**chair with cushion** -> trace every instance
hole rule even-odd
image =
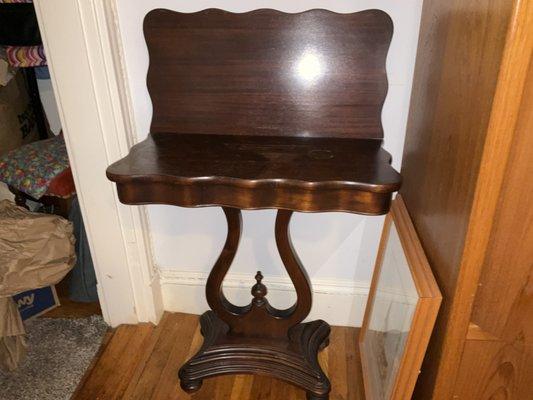
[[[15,200],[18,205],[26,207],[26,200],[31,200],[39,202],[46,206],[52,207],[55,214],[68,218],[71,201],[76,192],[72,174],[64,141],[62,135],[53,138],[30,143],[0,156],[0,181],[6,183],[15,195]]]

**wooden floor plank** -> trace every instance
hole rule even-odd
[[[230,400],[231,398],[232,389],[235,383],[236,376],[224,376],[219,379],[215,379],[216,384],[214,400]]]
[[[113,387],[113,396],[106,397],[104,392],[102,399],[117,399],[117,400],[125,398],[124,395],[132,380],[136,370],[144,357],[144,353],[154,330],[154,326],[150,324],[142,324],[132,338],[129,343],[126,350],[130,358],[130,362],[126,365],[123,366],[123,373],[114,380],[112,378],[106,383],[106,387]]]
[[[160,375],[154,392],[151,398],[172,399],[178,400],[178,396],[181,391],[179,385],[179,381],[177,378],[177,373],[182,364],[186,361],[195,331],[197,330],[197,321],[198,319],[196,315],[183,315],[175,324],[172,333],[173,346],[168,358],[167,362]]]
[[[253,380],[250,376],[239,375],[235,377],[234,385],[232,388],[230,396],[230,400],[249,399],[251,392],[253,384]]]
[[[179,367],[198,350],[202,343],[202,339],[197,316],[177,313],[166,313],[157,328],[151,325],[123,326],[117,328],[91,371],[86,376],[72,399],[77,400],[139,399],[147,400],[305,400],[305,392],[293,386],[267,377],[246,375],[226,376],[205,380],[200,391],[191,396],[180,389],[177,374]],[[330,344],[321,354],[319,360],[332,382],[332,390],[329,400],[364,400],[357,340],[359,330],[354,328],[333,327],[330,339]]]
[[[346,369],[344,378],[347,384],[347,400],[364,399],[364,388],[362,379],[350,379],[350,377],[357,376],[362,377],[362,368],[360,362],[360,355],[358,345],[358,341],[359,331],[354,329],[343,329],[345,338],[346,360]]]
[[[174,335],[176,327],[180,322],[180,318],[175,314],[167,314],[165,318],[161,322],[161,331],[156,344],[146,364],[131,396],[131,399],[142,400],[154,398],[153,394],[157,387],[161,375],[167,363],[173,348],[175,341],[179,339]]]
[[[104,352],[111,340],[114,335],[115,331],[113,329],[109,329],[105,334],[99,349],[86,371],[82,378],[78,384],[71,398],[77,398],[79,393],[84,387],[85,383],[89,378],[95,369],[96,364],[100,361],[102,356]]]
[[[43,314],[42,317],[49,318],[84,318],[96,315],[102,315],[101,309],[98,301],[92,302],[78,302],[70,300],[70,291],[69,287],[70,283],[70,279],[68,275],[67,278],[64,279],[55,286],[59,302],[59,306]]]
[[[144,330],[144,326],[125,326],[117,329],[106,348],[94,367],[82,388],[80,389],[76,398],[81,400],[108,399],[116,399],[115,391],[120,388],[117,387],[117,382],[127,381],[129,373],[135,368],[137,361],[135,357],[137,349],[132,349],[133,345]],[[136,347],[142,347],[139,342]]]
[[[326,350],[328,353],[328,375],[332,384],[333,392],[330,396],[330,400],[349,400],[356,399],[348,393],[347,372],[347,364],[346,353],[347,353],[345,337],[344,333],[347,328],[337,328],[333,327],[330,336],[330,343]],[[353,346],[358,345],[355,342]]]
[[[162,323],[154,328],[149,338],[147,339],[139,356],[139,361],[134,370],[131,376],[131,378],[125,391],[123,394],[123,398],[132,398],[133,394],[141,376],[151,356],[159,338],[161,332],[165,324]]]

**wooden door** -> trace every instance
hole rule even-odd
[[[454,393],[454,399],[533,399],[533,163],[533,64],[530,64],[527,81],[522,98],[518,122],[495,218],[479,282],[470,323]]]
[[[505,234],[497,221],[510,219],[501,207],[525,207],[526,199],[518,200],[514,185],[527,186],[524,178],[513,177],[509,169],[525,168],[516,165],[519,155],[514,148],[526,145],[515,125],[522,120],[523,90],[531,54],[532,0],[509,0],[450,1],[428,0],[424,4],[416,69],[402,170],[404,182],[401,192],[443,294],[443,304],[414,395],[416,399],[485,399],[485,392],[476,393],[474,398],[463,389],[480,376],[466,375],[465,369],[473,369],[473,361],[485,350],[466,339],[483,337],[497,331],[496,325],[482,326],[475,323],[490,318],[487,313],[490,308],[481,304],[491,295],[481,293],[475,298],[479,282],[491,282],[494,287],[502,283],[490,276],[489,269],[502,271],[505,267],[487,267],[487,260],[504,259],[492,250],[494,241],[503,240]],[[488,374],[507,364],[485,361],[484,373]],[[501,331],[489,340],[504,342],[514,335]],[[527,362],[522,360],[514,363],[513,374],[521,375]],[[517,378],[500,385],[514,395]],[[514,277],[526,274],[524,266],[519,271],[505,271]],[[509,317],[502,314],[499,323],[503,326]],[[505,399],[520,399],[529,397],[494,397]],[[532,336],[525,329],[513,331]],[[515,301],[524,301],[527,297],[515,297]],[[524,212],[522,224],[528,216]]]

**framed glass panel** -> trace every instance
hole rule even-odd
[[[441,301],[441,295],[404,204],[398,195],[385,222],[360,339],[360,344],[365,392],[368,400],[410,399],[434,324]]]

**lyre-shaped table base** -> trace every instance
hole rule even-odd
[[[289,222],[293,211],[278,210],[275,226],[276,243],[282,260],[297,292],[297,302],[291,307],[282,311],[272,307],[266,298],[267,289],[262,283],[263,277],[259,271],[256,276],[257,282],[252,288],[253,301],[248,305],[243,307],[235,306],[227,300],[222,291],[222,284],[237,251],[241,232],[241,210],[234,208],[223,207],[228,224],[228,233],[225,245],[209,276],[206,287],[207,301],[212,310],[202,314],[200,321],[204,342],[198,353],[182,366],[179,372],[182,388],[192,393],[201,387],[203,379],[225,374],[262,374],[281,379],[304,389],[308,399],[327,399],[330,391],[330,383],[320,366],[317,358],[318,352],[328,344],[330,328],[326,322],[319,320],[307,323],[301,323],[310,312],[312,301],[312,293],[310,283],[306,273],[294,251],[289,236]]]

